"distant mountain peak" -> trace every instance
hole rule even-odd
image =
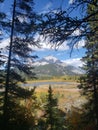
[[[51,55],[49,55],[43,58],[46,60],[53,60],[55,63],[58,59],[57,58]]]
[[[69,65],[55,57],[51,55],[49,55],[37,61],[33,64],[35,67],[36,72],[39,76],[40,75],[46,76],[44,75],[48,76],[52,76],[51,75],[53,76],[62,75],[71,75],[78,74],[82,74],[82,73],[81,69],[78,68],[74,66],[69,64]]]
[[[49,63],[56,63],[57,64],[62,63],[59,59],[51,55],[49,55],[45,57],[41,60],[48,62]]]

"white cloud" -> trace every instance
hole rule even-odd
[[[48,50],[52,49],[53,50],[57,49],[58,50],[63,50],[61,51],[65,50],[69,50],[70,48],[68,44],[70,41],[67,41],[67,40],[60,45],[57,46],[58,42],[57,44],[55,43],[50,42],[50,41],[49,37],[45,39],[45,37],[41,35],[40,35],[37,33],[34,37],[36,42],[36,40],[39,40],[39,47],[40,45],[39,49],[37,46],[32,46],[32,49],[36,51],[41,50],[39,51],[43,51],[47,49]],[[86,41],[86,40],[83,39],[79,41],[74,45],[74,49],[80,49],[85,45]],[[72,35],[75,36],[79,36],[81,33],[79,29],[77,29],[77,31],[76,29]]]
[[[75,58],[73,59],[68,59],[63,61],[65,64],[70,65],[77,67],[82,67],[83,65],[83,61],[82,63],[81,58]]]
[[[30,47],[32,50],[39,51],[43,51],[47,50],[47,51],[51,50],[55,50],[56,49],[60,51],[63,51],[71,49],[70,48],[68,45],[68,41],[66,41],[62,44],[58,46],[56,46],[56,44],[51,42],[50,44],[49,38],[45,39],[43,38],[45,37],[38,35],[40,34],[36,34],[34,38],[35,38],[35,41],[39,39],[40,40],[38,45],[36,46],[30,45]],[[78,42],[74,45],[74,49],[78,49],[77,48],[79,49],[82,48],[85,44],[86,41],[84,40],[82,40]],[[4,48],[3,49],[7,46],[9,45],[10,39],[9,38],[4,40],[0,43],[0,48]]]
[[[37,40],[41,41],[39,43],[40,48],[36,47],[37,46],[32,46],[32,49],[36,51],[40,51],[49,50],[55,50],[55,49],[60,51],[60,50],[64,51],[62,50],[69,50],[69,46],[67,44],[68,42],[67,41],[63,42],[64,43],[58,46],[55,45],[57,44],[50,42],[50,39],[48,38],[46,39],[42,36],[38,34],[36,34],[34,38],[35,38],[35,42]]]
[[[73,4],[74,2],[74,0],[69,0],[69,4]]]
[[[5,47],[9,45],[10,39],[8,38],[3,40],[0,42],[0,48],[4,49]]]
[[[47,49],[48,50],[53,49],[51,50],[55,50],[55,49],[64,51],[65,50],[69,50],[70,48],[68,45],[68,43],[71,41],[67,41],[67,40],[60,45],[56,46],[58,44],[50,42],[50,39],[49,38],[45,39],[42,35],[36,34],[34,38],[35,38],[35,42],[38,38],[40,42],[39,43],[40,48],[39,46],[39,48],[35,46],[32,46],[33,50],[38,51],[38,50],[43,51]],[[80,49],[84,47],[86,42],[87,41],[83,39],[79,41],[74,45],[74,49]],[[74,33],[73,35],[80,35],[80,31],[77,29]]]
[[[67,44],[69,43],[66,41],[64,42],[63,43],[63,44],[59,46],[58,50],[63,50],[61,51],[65,50],[69,50],[69,46]]]
[[[79,49],[85,46],[86,40],[83,39],[81,40],[74,45],[75,50],[76,49]]]
[[[72,34],[72,36],[79,36],[81,34],[81,30],[80,29],[76,29]]]

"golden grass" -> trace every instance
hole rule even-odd
[[[80,83],[78,83],[74,81],[75,82],[70,82],[70,84],[55,84],[51,85],[53,91],[54,97],[56,97],[58,100],[58,104],[59,108],[65,111],[66,106],[70,104],[71,105],[72,105],[76,102],[78,101],[76,100],[84,100],[84,97],[81,97],[80,92],[78,91],[80,91],[77,87],[77,85]],[[37,87],[36,86],[35,92],[38,99],[39,101],[40,99],[42,103],[45,101],[46,97],[47,93],[48,95],[49,83],[46,85],[41,85]],[[34,82],[54,82],[52,81],[57,82],[62,82],[64,81],[65,83],[65,80],[60,80],[62,79],[57,80],[55,79],[53,80],[41,80],[27,81],[27,83],[31,83],[32,84]],[[31,86],[25,87],[28,89],[32,89],[33,87]]]
[[[52,88],[54,96],[55,97],[58,99],[58,104],[59,108],[63,110],[64,112],[65,110],[65,109],[67,105],[68,104],[72,105],[78,100],[84,100],[83,96],[82,98],[79,91],[79,89],[78,89],[76,84],[72,85],[52,85]],[[48,91],[49,85],[45,85],[43,86],[37,87],[36,90],[36,96],[37,94],[39,98],[41,94],[43,94],[47,95],[48,93]]]
[[[29,80],[25,81],[28,83],[39,82],[76,82],[78,81],[72,78],[68,78],[68,76],[62,76],[60,77],[54,77],[51,79],[39,79]],[[73,77],[72,75],[71,77]],[[78,78],[77,77],[77,79],[78,79]]]

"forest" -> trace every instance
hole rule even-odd
[[[54,10],[50,10],[42,13],[35,11],[36,0],[9,0],[10,7],[9,13],[3,9],[4,4],[9,1],[7,0],[0,0],[0,64],[0,130],[59,130],[98,130],[98,47],[98,0],[73,0],[67,8],[63,8],[60,4],[60,7]],[[32,46],[40,48],[41,36],[44,40],[48,40],[49,44],[57,50],[67,39],[69,41],[68,45],[70,48],[70,56],[74,50],[74,46],[76,45],[78,50],[78,46],[77,42],[81,40],[85,40],[84,48],[86,51],[85,56],[81,58],[84,63],[82,68],[85,72],[84,74],[67,76],[69,75],[47,78],[46,77],[38,78],[34,70],[35,69],[33,65],[34,61],[38,56],[33,51]],[[43,82],[43,80],[46,82],[55,81],[66,82],[66,85],[54,85],[36,86],[31,87],[29,84],[35,82]],[[9,38],[9,43],[5,48],[2,41]],[[72,14],[75,11],[79,11],[77,16]],[[78,29],[79,34],[75,34]],[[40,36],[36,39],[35,37],[36,35]],[[62,0],[62,4],[64,1],[66,2],[67,0]],[[29,85],[25,88],[25,84]],[[48,0],[52,2],[55,0]]]

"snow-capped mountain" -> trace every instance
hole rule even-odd
[[[62,62],[60,60],[53,56],[47,56],[43,58],[42,59],[35,62],[34,65],[38,66],[42,65],[51,64],[61,64]]]
[[[45,57],[37,61],[33,64],[35,68],[35,72],[39,75],[53,76],[62,75],[70,75],[79,74],[83,74],[83,71],[78,67],[76,67],[70,64],[67,64],[64,60],[64,62],[60,60],[53,56],[48,56],[46,57]]]
[[[42,59],[50,63],[57,63],[57,64],[61,63],[61,61],[55,57],[53,56],[49,56],[45,57]]]

